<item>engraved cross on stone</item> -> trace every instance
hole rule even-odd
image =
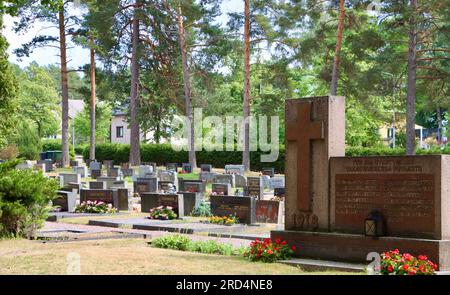
[[[286,140],[288,141],[297,143],[297,209],[301,211],[311,211],[310,188],[311,162],[311,141],[313,140],[324,139],[324,126],[323,122],[311,122],[311,102],[302,102],[298,104],[297,115],[297,122],[287,124],[286,129]]]

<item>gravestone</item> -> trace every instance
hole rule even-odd
[[[275,201],[267,200],[256,200],[256,218],[257,222],[262,223],[276,223],[280,224],[283,222],[281,221],[283,212],[284,202]]]
[[[245,169],[244,165],[225,165],[225,174],[237,174],[244,175]]]
[[[216,175],[215,173],[207,172],[200,172],[199,176],[199,180],[203,180],[204,181],[207,183],[212,183],[215,175]]]
[[[57,192],[57,196],[56,198],[52,200],[52,204],[55,208],[57,206],[59,207],[61,212],[72,212],[75,210],[77,198],[77,194],[73,191],[69,192],[70,191],[59,191]]]
[[[118,189],[117,190],[118,209],[120,211],[129,211],[130,200],[130,196],[129,191],[127,188],[120,188]]]
[[[211,211],[213,215],[218,216],[225,216],[234,215],[238,218],[240,223],[247,224],[252,224],[256,222],[256,202],[255,198],[249,197],[218,196],[210,196],[211,204]]]
[[[61,173],[59,174],[60,180],[60,185],[61,187],[65,187],[68,183],[81,183],[81,175],[76,173]]]
[[[141,193],[141,212],[149,213],[151,209],[161,206],[168,206],[172,207],[174,211],[178,216],[179,219],[184,216],[184,202],[182,194],[169,194],[147,193]]]
[[[247,181],[245,177],[245,176],[239,174],[235,174],[234,176],[235,182],[235,187],[239,188],[243,188],[247,185]]]
[[[206,172],[211,173],[212,171],[212,165],[210,164],[201,164],[201,172]]]
[[[88,176],[88,170],[86,166],[75,166],[73,167],[72,168],[73,172],[81,175],[82,178],[84,178]]]
[[[153,167],[148,165],[142,165],[140,166],[139,167],[139,177],[146,177],[147,174],[152,173],[154,172]]]
[[[186,192],[199,193],[203,194],[204,192],[204,186],[202,183],[196,182],[183,182],[183,191]]]
[[[200,205],[203,199],[203,194],[199,193],[191,192],[180,192],[183,196],[184,208],[184,216],[191,215],[194,209]]]
[[[261,199],[262,199],[264,191],[263,190],[262,180],[261,177],[247,177],[247,185],[245,188],[244,192],[244,196],[258,197],[256,198]]]
[[[235,175],[233,174],[216,174],[214,177],[213,182],[216,183],[228,183],[233,187],[235,187]]]
[[[182,172],[185,173],[193,173],[193,168],[192,164],[188,163],[182,163]]]
[[[130,163],[126,162],[128,163],[121,163],[120,167],[121,167],[122,170],[126,169],[130,169],[131,168]]]
[[[262,175],[266,175],[270,177],[274,177],[275,175],[275,168],[262,168],[261,173]]]
[[[102,170],[102,164],[99,162],[95,161],[91,161],[89,167],[91,171],[92,174],[92,170]]]
[[[97,177],[96,181],[102,181],[106,183],[107,190],[108,189],[109,189],[113,187],[114,186],[114,182],[118,181],[118,178],[116,177]]]
[[[33,167],[33,165],[31,161],[26,160],[26,161],[23,162],[18,164],[15,168],[15,169],[19,170],[32,169]],[[43,163],[39,163],[40,162],[42,161],[39,161],[38,160],[38,164],[42,164]],[[46,171],[48,171],[50,170],[47,170],[47,166],[46,169]]]
[[[161,193],[169,192],[172,188],[176,190],[175,191],[177,190],[176,185],[171,181],[159,181],[158,184],[158,192]]]
[[[155,176],[154,178],[137,178],[137,179],[134,183],[134,193],[140,194],[145,192],[149,192],[156,193],[158,190],[158,180]]]
[[[190,187],[193,188],[194,188],[195,185],[195,191],[197,191],[201,193],[205,193],[206,189],[206,182],[202,180],[188,180],[181,178],[179,178],[178,181],[178,187],[179,191],[183,192],[187,192],[189,191],[188,188],[185,187],[186,183],[191,183]]]
[[[164,170],[160,170],[162,171],[158,171],[157,175],[161,182],[162,181],[173,182],[174,184],[178,184],[178,177],[176,172],[172,171]]]
[[[76,183],[70,182],[65,186],[69,189],[76,192],[78,195],[80,192],[80,191],[83,187],[84,186],[80,183]]]
[[[112,204],[114,208],[118,208],[118,203],[117,194],[114,194],[114,191],[109,189],[103,190],[96,189],[94,190],[86,189],[82,189],[80,193],[80,203],[82,203],[88,201],[92,201],[103,202],[108,204]]]
[[[450,247],[450,181],[450,155],[430,156],[407,156],[345,157],[345,107],[343,98],[332,96],[298,100],[287,100],[286,105],[286,148],[285,152],[286,194],[286,204],[285,231],[272,231],[271,237],[286,240],[289,245],[295,245],[301,249],[296,255],[332,260],[365,261],[368,253],[375,252],[380,253],[395,249],[415,255],[425,255],[438,264],[441,271],[450,271],[450,256],[447,251]],[[376,227],[377,231],[372,231],[369,225]]]
[[[225,184],[221,183],[213,183],[212,186],[212,193],[217,195],[230,196],[231,194],[231,186],[229,183]]]
[[[112,160],[104,160],[103,162],[103,166],[104,165],[106,169],[114,168],[114,161]]]
[[[167,163],[166,166],[166,170],[171,171],[177,172],[178,168],[178,164],[176,163]]]
[[[112,184],[111,188],[116,188],[114,189],[121,188],[126,188],[126,182],[121,180],[117,181],[114,181]]]
[[[153,170],[153,172],[155,172],[157,171],[157,163],[155,162],[143,162],[141,163],[142,165],[151,166]]]
[[[269,189],[273,190],[277,188],[285,188],[285,178],[283,177],[274,177],[270,179],[269,184]]]
[[[285,188],[275,188],[274,191],[274,196],[281,198],[284,198],[285,196]]]
[[[102,181],[93,181],[89,182],[89,189],[93,190],[94,189],[99,189],[103,190],[106,189],[106,182]]]
[[[127,169],[122,168],[121,170],[123,177],[133,177],[134,175],[134,170],[130,168],[125,168]]]
[[[265,190],[266,189],[270,188],[270,179],[271,179],[270,177],[266,175],[262,175],[261,177],[262,181],[262,186]]]
[[[71,160],[70,163],[70,167],[76,167],[80,166],[80,164],[78,160]]]
[[[115,167],[107,169],[107,177],[114,177],[118,178],[120,175],[120,168],[113,168]]]
[[[100,170],[95,169],[91,169],[91,177],[92,179],[96,179],[100,177],[102,177],[102,171]]]
[[[37,164],[45,164],[46,168],[46,172],[50,172],[54,171],[54,167],[53,162],[51,159],[44,159],[46,160],[41,160],[37,161]],[[30,167],[29,169],[31,169]]]

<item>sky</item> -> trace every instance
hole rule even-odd
[[[19,48],[23,44],[32,40],[34,36],[44,32],[47,35],[58,35],[58,30],[55,28],[48,29],[49,24],[40,22],[35,24],[34,27],[24,34],[18,35],[13,31],[14,23],[18,19],[7,15],[4,18],[5,27],[3,33],[10,45],[8,50],[10,62],[21,65],[19,66],[24,67],[34,61],[40,65],[59,64],[58,50],[55,48],[42,48],[34,50],[30,56],[22,58],[22,60],[18,60],[17,56],[13,52],[14,49]],[[81,47],[70,44],[73,48],[69,49],[68,55],[69,57],[69,67],[73,68],[77,68],[86,64],[89,63],[89,50]],[[221,7],[222,15],[219,19],[219,21],[224,24],[228,21],[227,13],[232,12],[239,12],[244,10],[244,0],[223,0]],[[75,10],[70,12],[79,14],[81,12]]]

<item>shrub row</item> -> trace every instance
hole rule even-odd
[[[167,163],[183,163],[188,161],[188,151],[174,151],[170,144],[141,144],[141,160],[144,162],[155,162],[159,165],[164,165]],[[242,162],[242,152],[238,151],[207,151],[203,150],[196,153],[198,165],[203,164],[210,164],[217,168],[223,168],[228,164],[238,164]],[[96,157],[98,161],[109,160],[113,160],[116,164],[128,162],[129,156],[129,145],[121,144],[100,144],[96,146]],[[399,155],[405,155],[405,150],[401,148],[392,149],[385,147],[374,147],[370,148],[356,147],[348,147],[346,151],[346,156],[352,156]],[[285,151],[284,146],[280,146],[279,156],[276,162],[270,163],[265,163],[260,161],[261,155],[267,153],[258,151],[250,153],[252,170],[259,171],[265,167],[274,167],[276,171],[280,173],[284,171]],[[450,146],[446,146],[444,149],[436,148],[428,150],[418,150],[417,154],[450,154]],[[59,141],[53,140],[43,142],[43,150],[60,150],[61,146]],[[83,155],[85,159],[89,159],[89,146],[85,145],[75,146],[75,153]]]

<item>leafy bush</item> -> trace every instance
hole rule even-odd
[[[43,224],[47,217],[48,213],[51,210],[50,201],[56,197],[56,192],[58,188],[58,183],[54,180],[44,177],[42,173],[37,173],[30,170],[13,170],[19,161],[11,161],[0,165],[0,236],[7,237],[23,237],[30,238],[34,237],[36,232]]]
[[[197,241],[193,241],[188,237],[176,234],[178,235],[169,235],[156,238],[151,241],[151,245],[158,248],[162,248],[169,249],[185,251],[196,252],[208,254],[216,254],[229,256],[234,255],[239,255],[243,252],[242,249],[235,248],[230,244],[221,243],[214,240],[210,240],[204,241],[201,240]]]
[[[154,208],[150,210],[150,215],[149,219],[169,220],[172,220],[177,218],[177,214],[174,212],[172,207],[168,206],[164,207],[165,206],[159,206],[161,207]]]
[[[23,121],[18,127],[18,134],[15,142],[18,147],[19,151],[19,156],[25,158],[29,160],[35,160],[39,158],[39,154],[41,151],[41,141],[38,135],[37,130],[27,123]]]
[[[5,160],[10,160],[14,159],[18,157],[19,153],[18,147],[15,145],[9,145],[2,149],[0,149],[0,159]]]
[[[194,208],[191,214],[192,216],[199,217],[208,217],[212,216],[210,203],[203,201],[199,204],[199,206],[195,208]]]
[[[431,261],[424,255],[419,255],[417,258],[407,253],[401,254],[397,248],[395,250],[383,253],[382,255],[381,268],[381,274],[386,275],[433,275],[438,268],[438,266]]]
[[[62,147],[61,140],[55,139],[47,139],[42,141],[42,147],[41,151],[61,151]],[[84,146],[78,146],[74,149],[72,144],[70,144],[69,147],[69,155],[71,160],[75,160],[75,154],[83,154],[84,150],[86,147]],[[87,147],[88,150],[90,148],[88,147]]]
[[[262,241],[257,239],[252,242],[248,249],[244,252],[243,256],[247,258],[251,261],[259,261],[267,263],[272,263],[278,260],[286,260],[290,258],[296,249],[294,245],[291,249],[285,241],[281,241],[280,239],[276,239],[273,243],[271,239],[265,239]]]
[[[118,209],[114,208],[113,208],[112,204],[107,204],[103,202],[93,201],[86,201],[76,206],[75,211],[77,213],[96,213],[100,214],[111,213],[116,213]]]
[[[153,239],[151,243],[154,247],[161,248],[178,250],[185,251],[188,249],[188,246],[191,241],[188,237],[180,235],[166,235],[168,236],[164,236]]]
[[[208,219],[208,222],[214,224],[224,225],[229,226],[239,223],[239,219],[235,216],[234,215],[230,215],[228,216],[213,216]]]

